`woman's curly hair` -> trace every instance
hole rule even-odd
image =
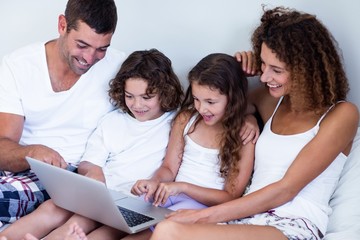
[[[242,145],[242,141],[240,137],[240,130],[243,125],[247,107],[247,79],[240,65],[235,58],[229,55],[221,53],[213,53],[202,59],[188,74],[189,86],[186,92],[184,101],[177,116],[185,112],[190,112],[193,116],[197,111],[194,105],[191,83],[195,82],[200,85],[206,86],[212,89],[217,89],[222,94],[226,95],[228,101],[222,123],[224,130],[221,136],[219,156],[221,176],[234,186],[234,181],[239,172],[238,163],[241,159],[240,152]],[[195,129],[197,124],[201,119],[200,115],[195,122]]]
[[[159,99],[162,111],[166,112],[176,110],[179,108],[184,95],[182,86],[177,76],[174,72],[172,68],[171,60],[162,53],[156,49],[149,49],[151,50],[136,51],[129,55],[127,59],[123,63],[115,78],[110,81],[110,88],[109,93],[110,99],[114,106],[119,108],[131,115],[132,114],[125,102],[125,84],[128,79],[133,78],[140,78],[146,81],[148,85],[147,88],[146,93],[150,95],[155,93],[159,95]]]
[[[271,10],[265,10],[261,20],[261,24],[257,27],[252,36],[252,43],[256,60],[257,68],[260,69],[261,64],[260,51],[263,43],[274,52],[279,60],[285,63],[290,75],[292,90],[295,94],[290,94],[291,101],[305,110],[315,110],[315,112],[320,112],[341,100],[345,100],[349,89],[347,78],[343,67],[340,49],[338,48],[338,44],[326,27],[313,15],[282,7],[277,7]]]

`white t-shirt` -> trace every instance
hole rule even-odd
[[[124,192],[130,194],[130,189],[137,180],[142,179],[149,179],[160,166],[163,160],[168,142],[171,126],[171,122],[176,112],[167,112],[158,118],[150,121],[140,122],[128,114],[118,110],[114,110],[106,115],[101,121],[98,127],[90,137],[85,152],[81,161],[88,161],[103,168],[107,186],[110,189]]]
[[[115,76],[125,58],[125,54],[108,48],[105,58],[94,65],[87,73],[83,74],[74,86],[69,90],[55,93],[52,88],[48,72],[44,43],[37,43],[20,49],[4,57],[0,69],[0,112],[10,113],[20,115],[25,117],[24,129],[19,143],[23,145],[38,144],[43,144],[59,152],[68,163],[78,163],[84,151],[88,137],[96,127],[99,120],[106,113],[113,109],[108,96],[109,81]]]

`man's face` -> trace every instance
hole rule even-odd
[[[67,32],[66,23],[65,17],[59,20],[59,28],[60,36],[59,41],[60,47],[60,51],[64,60],[66,61],[72,71],[77,74],[81,75],[85,73],[95,64],[105,56],[107,49],[110,45],[111,39],[113,34],[98,34],[85,23],[80,21],[78,23],[77,30],[73,29]],[[60,21],[65,21],[65,27],[61,28],[61,24]]]

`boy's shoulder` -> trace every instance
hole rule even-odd
[[[105,124],[109,124],[111,122],[119,120],[124,119],[128,116],[128,114],[122,110],[117,108],[109,112],[104,115],[99,123],[99,125]]]

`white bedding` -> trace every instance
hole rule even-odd
[[[324,240],[356,240],[360,239],[360,129],[359,127],[355,138],[351,152],[346,162],[339,182],[330,202],[330,206],[332,207],[333,211],[330,216],[329,223]]]

